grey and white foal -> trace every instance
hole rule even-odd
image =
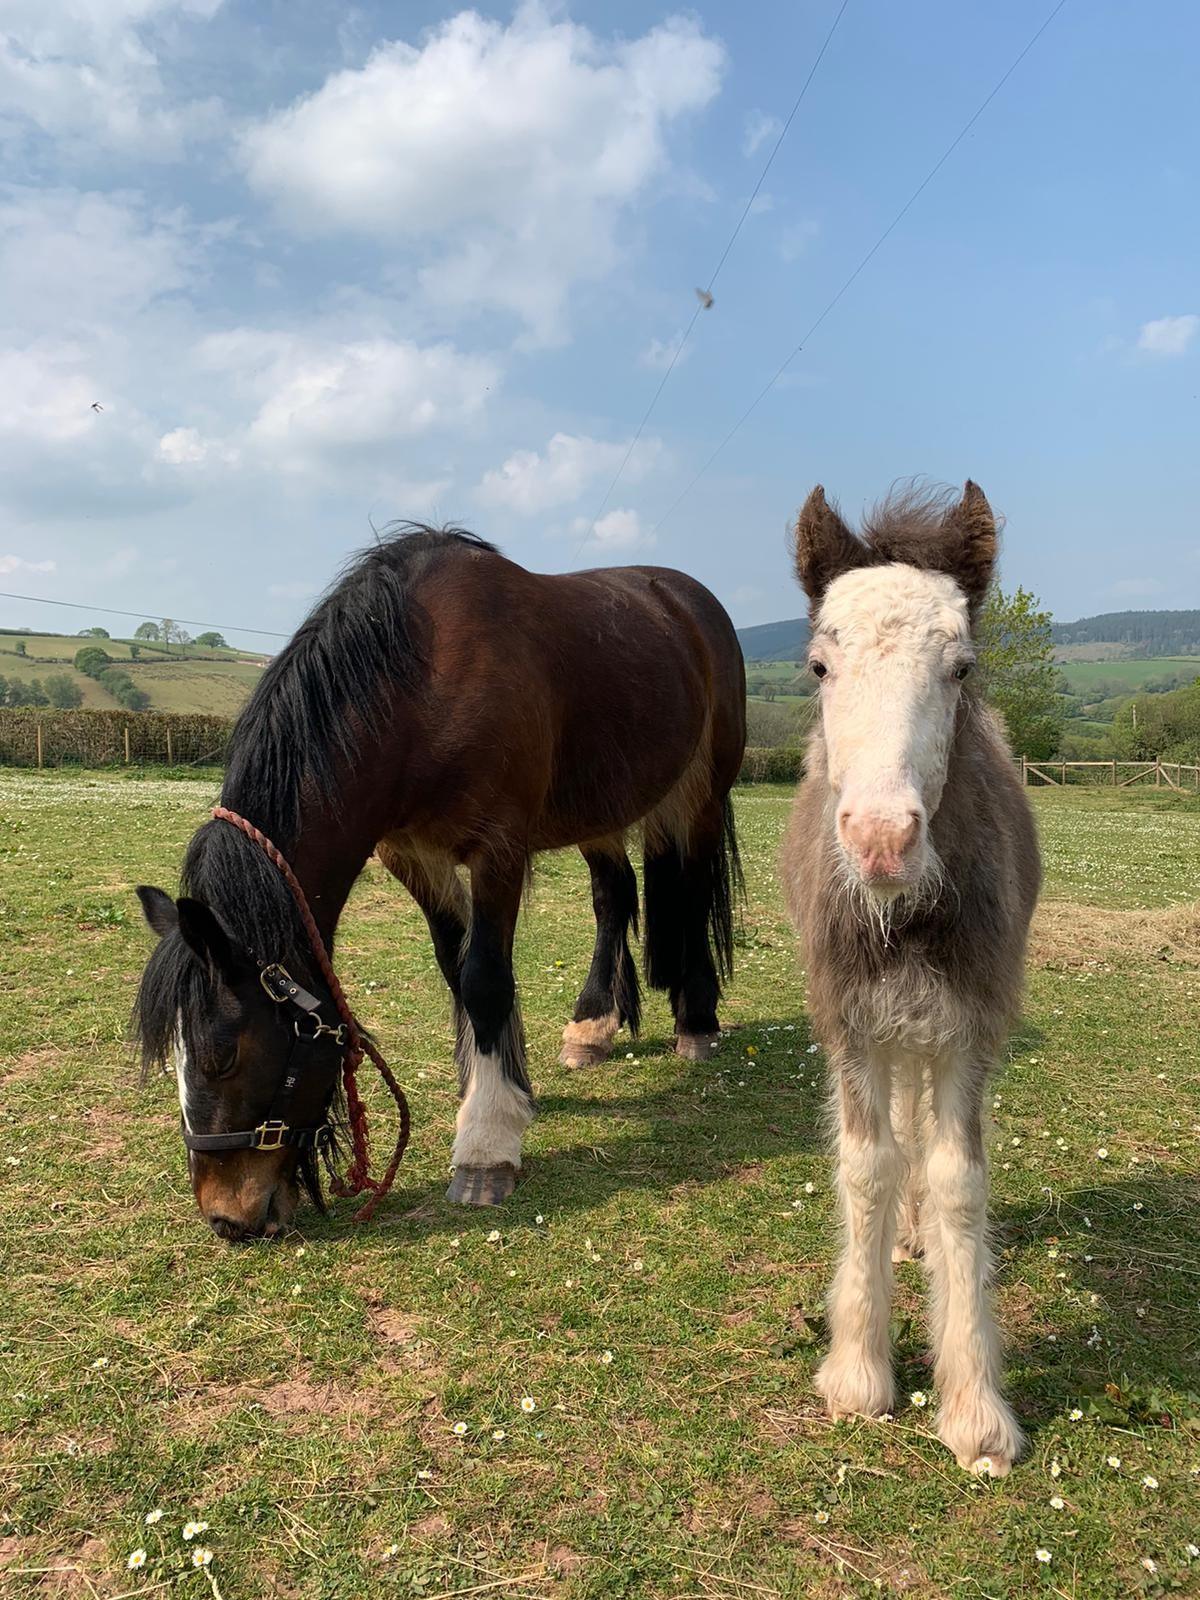
[[[1002,1477],[1022,1450],[1022,1433],[1001,1392],[999,1343],[990,1302],[983,1111],[984,1083],[1018,1011],[1028,927],[1039,887],[1039,858],[1032,819],[998,723],[974,691],[972,625],[990,582],[996,551],[996,523],[982,491],[969,481],[960,501],[911,493],[878,507],[857,538],[816,488],[799,514],[795,545],[798,576],[811,601],[810,667],[820,682],[820,715],[783,850],[784,885],[807,962],[810,1017],[834,1071],[839,1128],[839,1182],[845,1225],[844,1249],[829,1302],[831,1347],[816,1379],[830,1415],[883,1414],[894,1406],[894,1384],[888,1330],[893,1260],[923,1253],[928,1272],[941,1439],[968,1471]]]

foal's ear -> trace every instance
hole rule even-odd
[[[214,913],[200,901],[184,897],[177,901],[179,931],[189,948],[232,988],[254,974],[254,967],[248,956],[235,945]]]
[[[971,480],[967,480],[962,497],[946,514],[943,523],[947,549],[947,567],[966,594],[972,614],[982,605],[992,578],[998,547],[998,536],[995,516],[981,488]]]
[[[869,557],[865,547],[850,531],[836,509],[827,502],[823,487],[818,485],[811,492],[798,516],[794,537],[795,566],[799,582],[814,605],[819,602],[830,583],[845,572],[864,564]]]
[[[165,891],[156,887],[143,885],[137,887],[135,891],[141,904],[146,921],[150,927],[160,938],[178,926],[178,914],[175,902]]]

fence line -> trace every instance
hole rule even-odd
[[[1084,773],[1083,783],[1091,782],[1090,773],[1097,784],[1114,788],[1126,788],[1145,783],[1152,778],[1154,788],[1168,787],[1179,792],[1186,790],[1200,793],[1200,765],[1164,761],[1160,758],[1138,761],[1096,760],[1060,760],[1037,761],[1022,755],[1020,759],[1022,783],[1024,787],[1067,786],[1069,773],[1077,771]]]

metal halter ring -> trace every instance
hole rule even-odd
[[[344,1048],[346,1044],[346,1030],[344,1022],[332,1027],[323,1022],[315,1012],[307,1012],[295,1017],[293,1021],[294,1032],[296,1037],[307,1042],[314,1042],[322,1036],[330,1037],[335,1043]],[[311,1024],[311,1030],[301,1026],[306,1022]]]

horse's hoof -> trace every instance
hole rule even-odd
[[[891,1258],[893,1263],[897,1264],[907,1261],[915,1261],[921,1258],[923,1254],[923,1247],[918,1243],[897,1241],[892,1247]]]
[[[686,1060],[698,1062],[710,1060],[716,1051],[720,1041],[720,1033],[698,1035],[682,1034],[677,1036],[675,1044],[675,1053]]]
[[[517,1180],[517,1170],[510,1162],[492,1166],[460,1166],[455,1168],[446,1197],[452,1203],[481,1207],[497,1206],[511,1196],[515,1189]]]
[[[573,1040],[564,1042],[559,1058],[560,1064],[573,1068],[597,1066],[607,1060],[611,1054],[611,1045],[591,1044]]]

